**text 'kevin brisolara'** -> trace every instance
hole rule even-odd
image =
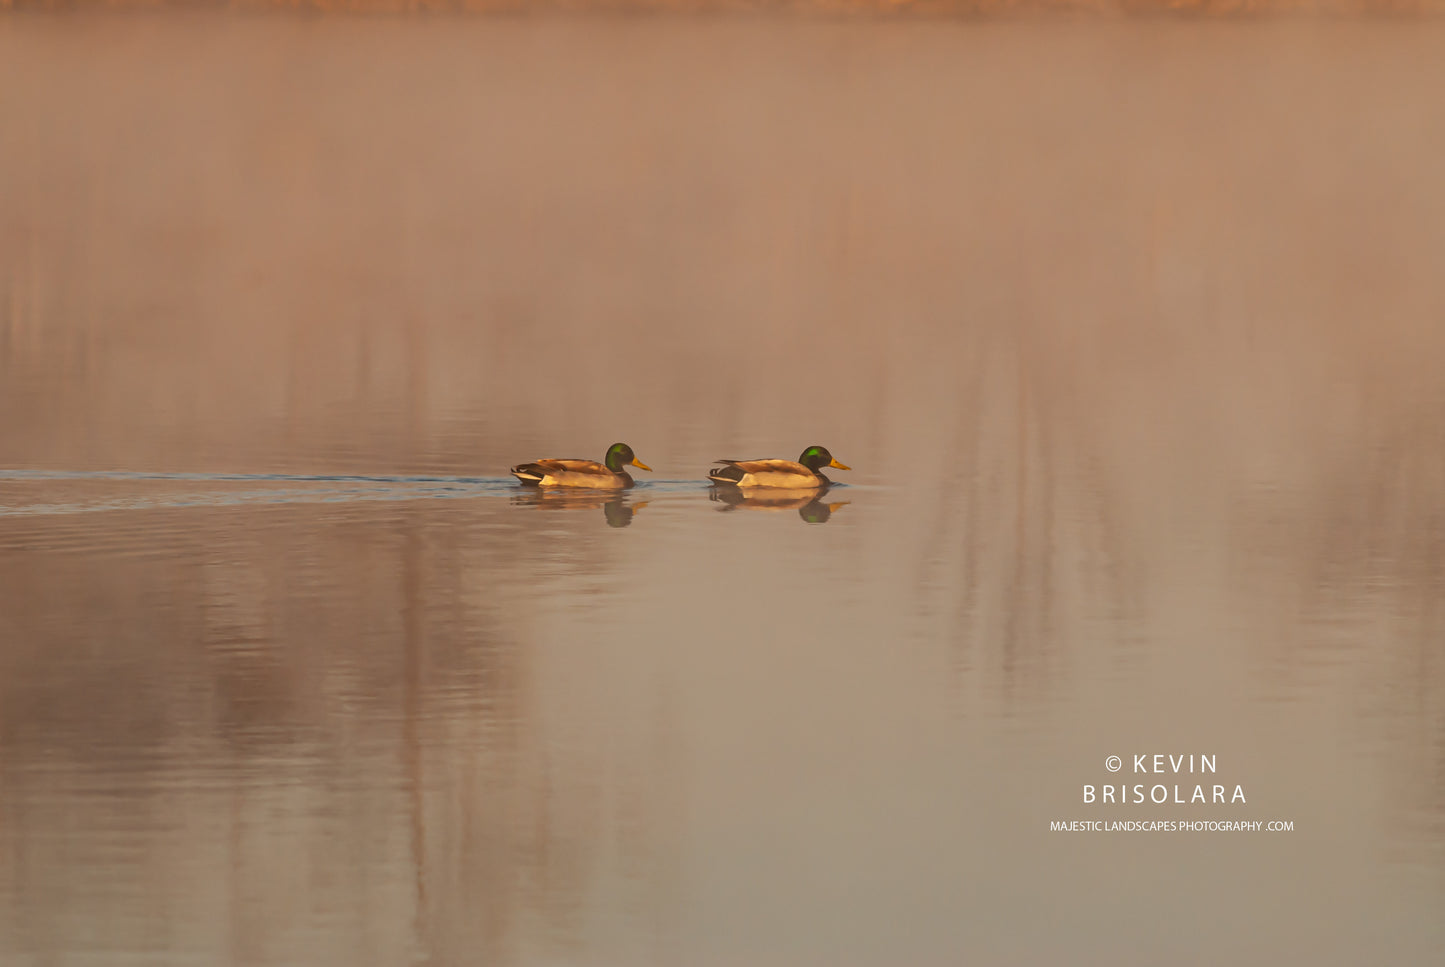
[[[1081,821],[1050,821],[1050,830],[1068,832],[1121,832],[1125,831],[1186,832],[1221,831],[1257,832],[1263,829],[1271,831],[1293,831],[1293,821],[1216,821],[1212,820],[1186,821],[1165,820],[1157,821],[1106,820],[1085,820]]]
[[[1173,803],[1185,805],[1198,804],[1227,804],[1248,803],[1241,785],[1235,785],[1233,793],[1229,794],[1224,785],[1214,784],[1210,793],[1206,793],[1204,785],[1196,785],[1191,789],[1176,785],[1169,787],[1158,783],[1147,790],[1143,784],[1132,786],[1105,784],[1101,786],[1086,784],[1083,788],[1083,802],[1087,804],[1141,804],[1147,801],[1157,804]]]

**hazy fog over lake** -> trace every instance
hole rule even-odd
[[[921,965],[1019,963],[1431,963],[1445,946],[1445,125],[1445,25],[1428,22],[898,22],[770,17],[332,17],[0,14],[0,958],[8,964]],[[852,468],[819,500],[769,504],[718,498],[704,477],[716,457],[795,456],[819,443]],[[525,493],[506,468],[542,456],[600,458],[619,439],[655,470],[613,498]],[[1242,786],[1246,804],[1085,804],[1084,785],[1123,783]],[[1291,832],[1053,832],[1050,821],[1292,821]],[[1218,774],[1135,774],[1144,754],[1215,756]]]

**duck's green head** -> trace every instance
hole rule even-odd
[[[637,460],[632,448],[626,444],[618,442],[612,445],[607,452],[605,460],[606,467],[615,473],[622,473],[624,466],[635,466],[651,472],[651,468]]]
[[[815,472],[825,467],[829,467],[844,470],[852,469],[838,462],[825,447],[815,445],[807,448],[800,457],[798,462]]]

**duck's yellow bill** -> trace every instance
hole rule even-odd
[[[653,469],[635,458],[630,464],[644,470],[651,471]]]
[[[851,468],[841,463],[835,458],[833,458],[828,465],[830,468],[834,468],[842,470],[851,470]]]

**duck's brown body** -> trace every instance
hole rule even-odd
[[[524,484],[547,488],[566,488],[596,490],[619,490],[631,488],[634,484],[633,478],[622,468],[626,465],[636,466],[642,469],[651,469],[637,459],[629,445],[618,443],[608,449],[605,464],[590,460],[571,458],[544,458],[510,468],[510,472]]]
[[[801,491],[828,488],[832,482],[819,471],[822,466],[846,470],[850,469],[833,458],[826,448],[813,446],[805,450],[798,461],[775,459],[738,460],[722,459],[715,461],[726,465],[709,471],[709,478],[716,483],[749,489],[759,488]]]
[[[626,471],[614,472],[599,462],[580,459],[543,458],[536,461],[511,468],[511,472],[524,483],[544,487],[557,487],[614,490],[631,488],[635,481]]]
[[[756,460],[719,460],[726,466],[712,470],[709,475],[711,480],[745,488],[764,488],[798,490],[814,490],[831,485],[827,477],[797,462],[779,459],[760,459]]]

